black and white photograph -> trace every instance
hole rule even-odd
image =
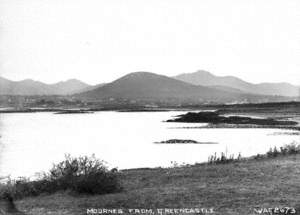
[[[96,215],[275,215],[300,214],[300,0],[0,0],[0,214],[7,215]]]

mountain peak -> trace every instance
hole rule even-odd
[[[128,74],[124,76],[123,76],[115,81],[114,82],[118,83],[118,82],[126,80],[129,81],[141,81],[149,79],[157,79],[159,77],[164,77],[168,78],[165,76],[159,75],[154,73],[141,71],[137,71],[139,72],[133,72]]]
[[[32,79],[25,79],[19,82],[29,82],[27,83],[32,82],[39,82]]]
[[[149,76],[153,76],[157,75],[157,74],[149,72],[143,71],[136,71],[138,72],[133,72],[128,74],[122,77],[138,77]]]
[[[61,81],[54,84],[68,84],[73,83],[76,84],[74,83],[79,84],[83,84],[87,85],[87,84],[77,79],[76,79],[72,78],[74,79],[70,79],[63,81]]]
[[[200,77],[204,76],[207,77],[205,76],[210,77],[215,77],[215,75],[214,75],[208,71],[204,70],[197,70],[197,71],[190,73],[183,73],[176,76],[175,75],[176,80],[178,76],[179,78],[181,77],[190,76],[194,75],[192,76],[198,76],[196,77],[202,76]]]
[[[193,73],[198,74],[202,74],[213,75],[214,76],[211,72],[204,70],[197,70],[197,71]]]

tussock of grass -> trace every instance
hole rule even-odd
[[[233,154],[228,156],[223,152],[222,152],[220,156],[216,156],[218,155],[216,153],[208,158],[208,164],[226,164],[234,162],[238,162],[242,160],[242,157],[240,153],[238,153],[240,154],[236,157],[235,158]]]

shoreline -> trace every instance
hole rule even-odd
[[[107,108],[77,108],[79,109],[71,108],[47,108],[43,109],[37,108],[29,108],[27,109],[23,109],[19,110],[13,109],[4,110],[0,110],[0,114],[19,113],[32,113],[47,112],[51,113],[52,112],[61,112],[80,113],[84,113],[84,111],[95,112],[109,111],[122,112],[161,112],[180,111],[189,111],[193,109],[175,109],[169,108],[147,109],[149,108],[141,109],[127,109]]]
[[[296,131],[300,131],[300,127],[295,126],[297,127],[279,126],[266,126],[256,125],[248,124],[250,125],[241,124],[235,125],[237,124],[222,124],[214,125],[210,124],[212,125],[200,126],[196,126],[188,127],[190,126],[175,127],[171,127],[167,129],[272,129],[287,130]]]
[[[300,177],[297,173],[299,170],[300,155],[289,155],[272,158],[248,159],[230,163],[209,165],[206,163],[166,168],[151,168],[125,169],[121,170],[121,180],[124,187],[124,191],[117,193],[98,195],[75,195],[68,192],[60,192],[52,194],[33,197],[28,197],[15,201],[17,208],[22,211],[28,214],[42,215],[47,213],[72,215],[85,213],[87,208],[161,208],[196,207],[201,202],[202,207],[213,207],[217,213],[226,215],[237,214],[250,215],[257,206],[268,207],[286,205],[299,209],[298,199],[299,195],[297,190],[292,187],[299,185]],[[279,200],[278,196],[285,196]],[[286,177],[288,172],[289,178]]]
[[[216,109],[216,106],[212,107],[204,107],[204,106],[196,108],[142,108],[138,109],[134,108],[133,109],[123,108],[36,108],[18,109],[14,109],[0,110],[0,114],[23,113],[43,113],[64,114],[92,114],[98,112],[106,112],[111,111],[123,113],[154,112],[163,112],[180,111],[187,112],[186,115],[190,111],[199,111],[197,112],[210,111],[219,112],[224,114],[224,104],[219,106],[220,109]],[[254,129],[272,129],[293,130],[300,131],[300,126],[299,121],[297,125],[282,125],[278,124],[268,125],[246,124],[214,123],[209,123],[205,126],[194,126],[192,127],[186,126],[170,128],[168,129],[215,129],[219,128],[230,129],[241,129],[245,128]],[[235,108],[234,110],[227,110],[225,114],[230,114],[230,116],[238,117],[242,112],[244,116],[250,115],[248,118],[253,118],[254,121],[256,118],[252,116],[253,112],[249,113],[246,111],[237,113]],[[176,121],[179,123],[202,123],[200,122],[196,122],[180,121],[182,122]],[[165,122],[177,122],[172,120],[166,120]],[[282,115],[278,114],[280,116],[274,117],[274,120]],[[249,106],[253,107],[253,104],[249,104]],[[261,110],[258,110],[257,113],[258,115]],[[290,117],[285,115],[284,118]],[[243,103],[242,107],[246,106]],[[291,119],[295,116],[290,116]],[[228,107],[232,107],[230,104]]]

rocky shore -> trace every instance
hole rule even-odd
[[[299,123],[293,121],[285,120],[276,120],[272,118],[255,118],[240,116],[226,116],[220,115],[217,111],[215,112],[197,112],[199,113],[191,112],[186,113],[188,114],[178,115],[176,118],[167,120],[167,122],[174,122],[195,123],[207,123],[215,125],[222,124],[244,125],[270,126],[295,126]]]

